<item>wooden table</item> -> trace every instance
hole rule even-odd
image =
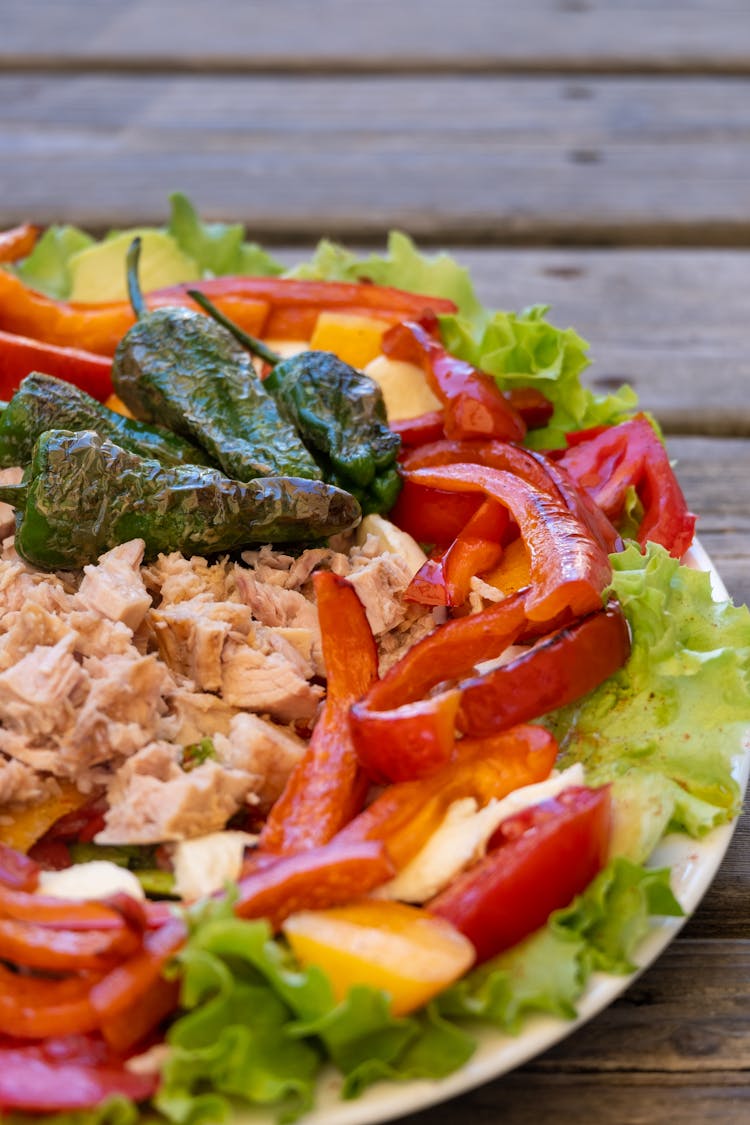
[[[164,220],[169,189],[188,191],[204,215],[245,220],[253,235],[299,254],[320,234],[379,244],[388,227],[399,226],[460,256],[472,268],[485,303],[514,308],[550,301],[553,321],[572,324],[592,341],[592,383],[602,390],[629,380],[666,429],[689,502],[701,515],[699,532],[736,600],[750,600],[750,193],[750,8],[740,0],[428,0],[258,0],[161,0],[0,0],[0,226],[26,219],[80,222],[94,228]],[[720,874],[699,910],[665,954],[609,1011],[521,1070],[452,1102],[406,1119],[403,1125],[558,1121],[700,1125],[715,1115],[739,1124],[750,1119],[750,824],[743,818]]]

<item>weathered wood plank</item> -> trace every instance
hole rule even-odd
[[[453,252],[470,270],[482,300],[491,307],[518,309],[533,303],[551,304],[550,319],[561,326],[573,325],[591,344],[592,365],[585,377],[598,392],[607,393],[625,381],[635,388],[644,407],[654,412],[669,433],[750,434],[750,358],[746,344],[747,289],[750,270],[750,254],[700,251],[479,251],[461,248]],[[739,495],[746,490],[738,479]]]
[[[383,0],[374,5],[342,0],[276,0],[272,3],[220,0],[212,5],[210,20],[203,4],[179,0],[53,0],[4,0],[0,58],[8,65],[206,68],[311,68],[488,70],[546,68],[574,70],[750,70],[750,12],[735,0],[660,0],[623,4],[617,0],[537,0],[520,6],[512,0],[467,0],[458,11],[452,0]]]
[[[479,1122],[495,1123],[500,1105],[503,1119],[515,1125],[534,1125],[545,1105],[555,1106],[555,1119],[597,1125],[605,1118],[614,1125],[659,1121],[702,1125],[721,1110],[721,1119],[739,1125],[750,1111],[750,1092],[744,1071],[750,1046],[750,1027],[741,990],[750,982],[750,943],[723,941],[701,942],[677,939],[650,970],[605,1012],[543,1055],[509,1075],[448,1104],[404,1119],[403,1125],[448,1125],[467,1115]]]
[[[745,1072],[750,1044],[750,1024],[746,1010],[746,990],[750,982],[750,943],[746,941],[694,941],[679,937],[641,978],[607,1010],[547,1052],[512,1073],[447,1104],[403,1119],[403,1125],[450,1125],[467,1117],[488,1125],[501,1119],[516,1125],[532,1125],[546,1119],[544,1108],[554,1106],[555,1120],[599,1125],[603,1119],[616,1125],[657,1122],[703,1125],[721,1110],[721,1119],[740,1125],[750,1111],[750,1093]]]
[[[308,238],[321,232],[348,237],[379,237],[388,226],[399,225],[434,242],[460,240],[488,244],[566,242],[750,243],[747,184],[750,179],[750,79],[609,79],[409,77],[128,77],[0,75],[0,223],[23,214],[42,222],[56,218],[99,225],[153,220],[164,216],[166,191],[175,184],[192,194],[205,212],[244,218],[262,237]]]

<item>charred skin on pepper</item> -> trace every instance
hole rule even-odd
[[[234,340],[230,333],[198,312],[188,309],[166,307],[147,312],[137,281],[139,242],[135,239],[128,257],[129,285],[138,319],[118,345],[111,374],[116,393],[138,419],[167,425],[173,431],[198,444],[232,479],[246,481],[265,476],[288,476],[320,481],[322,472],[304,446],[293,426],[283,419],[273,398],[265,391],[247,353]]]
[[[0,497],[17,509],[16,549],[29,562],[44,569],[69,569],[95,562],[101,554],[119,544],[137,538],[144,539],[146,558],[173,551],[191,554],[211,554],[254,543],[299,541],[301,537],[325,536],[354,526],[361,516],[355,497],[323,482],[283,477],[257,479],[246,483],[230,480],[217,470],[193,465],[163,466],[157,461],[139,457],[92,432],[49,431],[44,433],[37,442],[22,485],[0,487]]]
[[[234,324],[199,291],[190,289],[188,294],[215,320],[229,331],[244,348],[264,361],[271,369],[263,384],[276,401],[283,417],[295,428],[323,470],[324,478],[356,495],[365,513],[387,511],[393,506],[401,486],[396,463],[401,444],[400,438],[389,428],[382,392],[378,383],[329,352],[308,349],[286,360]]]
[[[165,466],[180,464],[210,465],[210,460],[202,449],[171,431],[126,417],[112,411],[72,384],[35,371],[26,377],[0,416],[0,467],[26,464],[30,461],[35,443],[44,432],[53,429],[77,431],[91,430],[111,440],[124,449],[143,457],[156,459]]]

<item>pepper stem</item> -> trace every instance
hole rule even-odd
[[[25,505],[29,486],[26,482],[14,485],[0,485],[0,501],[4,502],[16,509],[23,509]]]
[[[230,332],[248,351],[257,356],[273,367],[282,361],[283,357],[268,347],[261,341],[247,333],[227,317],[200,291],[190,288],[187,293],[206,313]]]
[[[138,276],[138,271],[141,248],[141,237],[136,235],[130,246],[126,257],[127,285],[130,302],[137,319],[141,319],[148,311],[141,289]]]

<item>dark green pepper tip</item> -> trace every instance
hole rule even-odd
[[[260,358],[273,367],[281,361],[282,356],[266,346],[264,343],[243,330],[224,314],[201,292],[195,289],[188,289],[187,293],[208,315],[225,328],[249,351]]]
[[[141,248],[141,237],[136,235],[130,246],[126,258],[127,284],[129,299],[134,312],[137,319],[141,319],[148,311],[139,283],[138,272]]]
[[[24,483],[13,485],[0,485],[0,501],[4,502],[16,509],[21,509],[25,506],[29,485]]]

